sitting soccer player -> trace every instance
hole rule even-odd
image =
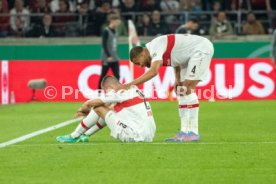
[[[146,100],[143,93],[135,86],[131,86],[128,90],[119,90],[122,88],[122,84],[113,76],[106,76],[102,81],[101,86],[106,92],[105,94],[98,98],[86,101],[78,111],[75,116],[78,117],[87,115],[77,127],[73,133],[63,136],[59,136],[56,138],[58,142],[68,143],[81,142],[88,142],[89,136],[95,133],[100,129],[107,125],[111,132],[111,136],[124,142],[152,142],[154,137],[156,127],[150,105]]]

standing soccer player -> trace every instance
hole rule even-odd
[[[121,21],[119,16],[118,15],[114,13],[110,13],[109,15],[108,13],[108,25],[104,30],[102,36],[102,67],[101,74],[98,86],[99,89],[101,89],[101,82],[103,78],[107,73],[109,68],[111,68],[115,77],[119,80],[120,75],[119,74],[119,57],[117,51],[117,39],[116,28],[120,25]]]
[[[165,141],[174,142],[198,141],[200,138],[198,131],[198,121],[199,103],[197,95],[195,92],[195,88],[200,81],[206,79],[209,69],[210,64],[214,51],[212,43],[206,38],[200,36],[185,34],[172,34],[168,35],[165,35],[158,37],[147,43],[145,48],[138,46],[133,48],[130,52],[130,59],[133,63],[142,67],[147,67],[150,69],[141,76],[130,83],[125,85],[125,89],[132,85],[139,85],[151,79],[158,74],[160,66],[170,66],[174,67],[175,75],[175,89],[184,89],[184,94],[182,90],[182,95],[178,94],[179,114],[181,121],[181,130],[175,137],[166,139]]]

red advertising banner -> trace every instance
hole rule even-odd
[[[0,98],[3,102],[3,97],[15,98],[15,102],[26,102],[32,99],[32,90],[27,85],[29,80],[38,79],[44,79],[48,82],[45,90],[36,90],[36,99],[44,101],[83,101],[86,99],[97,97],[98,93],[97,89],[99,77],[101,70],[101,61],[8,61],[8,66],[1,61],[0,68],[0,73],[1,77],[0,84]],[[241,100],[274,99],[276,95],[275,83],[276,79],[276,70],[270,59],[213,59],[210,68],[208,79],[200,83],[197,89],[199,99],[208,100],[208,99]],[[169,67],[162,67],[159,73],[159,75],[144,84],[139,86],[144,92],[149,99],[156,100],[164,100],[168,99],[168,90],[174,85],[174,75],[173,68]],[[131,73],[129,68],[128,61],[120,61],[120,81],[123,83],[130,82]],[[144,68],[135,67],[134,73],[135,79],[146,71]],[[5,70],[3,73],[3,66],[5,66]],[[110,70],[108,74],[113,74]],[[6,91],[8,88],[8,96]],[[5,75],[5,80],[2,79]]]

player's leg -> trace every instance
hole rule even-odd
[[[198,83],[201,81],[206,79],[208,74],[211,61],[213,54],[213,47],[208,42],[206,46],[206,47],[211,49],[210,50],[209,52],[205,51],[204,52],[200,51],[196,51],[191,59],[188,63],[187,71],[184,75],[182,84],[187,90],[186,96],[183,97],[186,99],[187,106],[183,106],[188,110],[189,116],[189,126],[188,124],[189,130],[188,128],[189,134],[189,139],[192,141],[196,141],[200,138],[198,130],[198,122],[199,106],[199,102],[197,94],[195,93],[195,89]]]
[[[101,118],[99,118],[98,122],[93,126],[85,132],[84,131],[84,135],[89,136],[93,135],[94,134],[105,127],[106,125],[105,121]]]
[[[99,122],[98,122],[100,118],[96,112],[92,109],[91,109],[90,113],[85,117],[71,134],[62,136],[59,136],[55,139],[60,142],[65,142],[72,143],[81,141],[86,142],[88,141],[87,138],[81,136],[92,127],[96,125],[97,127],[97,122],[99,125]],[[96,128],[92,129],[95,131],[96,131]],[[91,132],[95,133],[92,131],[91,131]]]
[[[100,106],[95,108],[94,107],[95,112],[103,119],[104,119],[107,125],[111,131],[111,136],[124,142],[143,141],[142,138],[140,141],[140,138],[138,134],[135,130],[135,128],[131,127],[125,123],[125,122],[122,117],[121,117],[115,112],[104,106]]]
[[[181,121],[181,125],[183,123],[181,130],[183,131],[183,127],[187,128],[186,130],[188,134],[188,139],[192,140],[190,141],[195,141],[199,140],[198,125],[198,120],[199,104],[198,97],[196,93],[195,92],[195,88],[199,82],[199,80],[184,80],[186,81],[182,82],[182,86],[187,90],[186,95],[182,96],[179,96],[179,111],[185,112],[185,116],[186,115],[184,119],[186,120],[185,122]]]
[[[212,48],[209,53],[199,51],[195,52],[193,56],[188,63],[188,66],[181,69],[181,85],[177,91],[179,94],[178,98],[179,106],[179,113],[181,121],[181,132],[177,134],[174,138],[167,139],[167,141],[195,141],[199,140],[198,127],[198,121],[199,103],[197,95],[195,92],[195,89],[200,80],[204,80],[208,74],[210,62],[213,54]]]
[[[117,62],[110,63],[110,66],[112,70],[115,77],[119,80],[120,76],[120,68],[118,60]]]
[[[180,142],[193,141],[190,138],[189,133],[191,136],[191,130],[195,131],[196,134],[198,134],[197,127],[198,123],[196,123],[198,120],[198,109],[199,105],[197,96],[194,90],[199,81],[200,80],[186,80],[180,84],[182,84],[182,85],[178,87],[177,91],[178,95],[179,115],[181,123],[181,130],[175,137],[166,139],[166,141],[171,142]],[[191,121],[193,121],[193,124],[191,124]]]

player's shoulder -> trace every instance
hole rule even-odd
[[[152,42],[164,42],[162,41],[167,40],[167,35],[163,35],[159,36],[153,39]]]
[[[176,39],[206,39],[204,37],[197,35],[187,33],[181,34],[182,33],[178,34],[175,34]]]
[[[116,91],[114,90],[109,90],[105,92],[104,95],[110,97],[116,95]]]
[[[102,32],[106,34],[108,34],[110,29],[109,30],[108,26],[107,26],[103,28]]]
[[[115,96],[123,101],[126,100],[132,99],[136,97],[137,95],[137,93],[138,87],[134,85],[133,85],[128,89],[121,89],[117,90],[115,94],[113,95]]]
[[[165,46],[165,45],[167,41],[167,35],[161,35],[163,36],[159,36],[155,38],[146,44],[146,48],[150,49],[154,49],[155,51],[155,49],[160,47],[161,46]]]
[[[120,89],[117,91],[116,92],[117,95],[121,95],[130,94],[136,91],[137,89],[138,91],[138,87],[136,85],[132,85],[127,89]]]
[[[136,85],[132,85],[126,90],[124,89],[120,92],[123,93],[131,93],[136,91],[137,89],[138,91],[138,87]]]
[[[127,91],[128,93],[133,95],[136,96],[137,96],[138,92],[140,92],[140,89],[135,85],[134,85],[130,86],[130,87]]]

